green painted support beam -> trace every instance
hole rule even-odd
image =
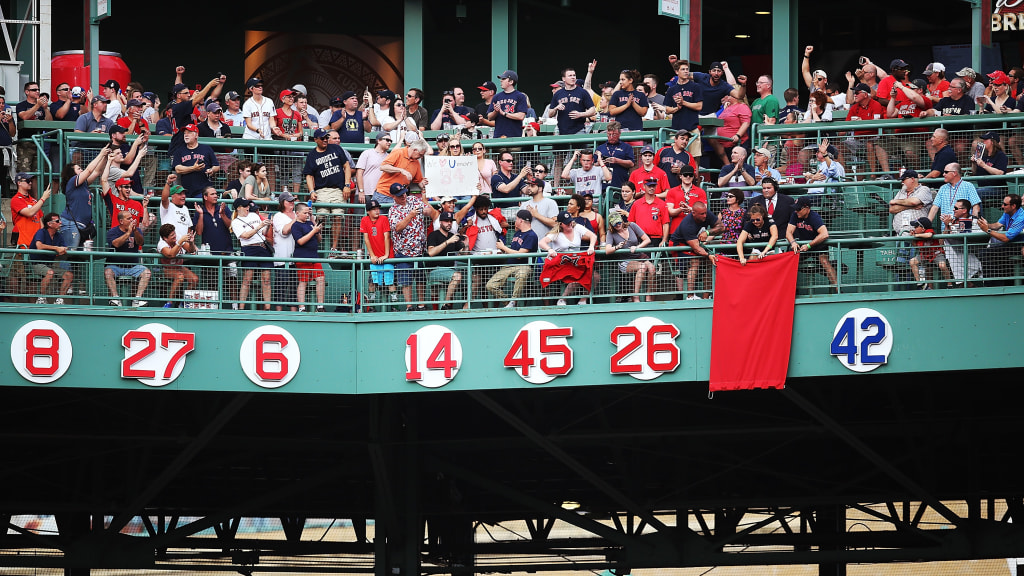
[[[799,75],[797,54],[799,54],[798,39],[798,11],[796,3],[786,0],[772,0],[772,73],[774,85],[774,94],[783,106],[785,105],[784,93],[787,88],[800,88],[802,80]]]
[[[405,0],[404,7],[403,73],[404,94],[406,90],[416,87],[422,89],[424,85],[424,61],[423,0]]]
[[[494,0],[491,7],[491,75],[495,76],[510,68],[514,69],[516,63],[515,40],[515,0]]]

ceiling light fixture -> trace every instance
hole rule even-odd
[[[578,510],[581,506],[580,502],[572,501],[565,501],[560,505],[563,509],[571,511]]]

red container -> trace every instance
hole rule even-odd
[[[78,86],[87,91],[90,87],[90,68],[83,66],[84,54],[82,50],[71,50],[54,53],[51,63],[52,86],[43,88],[53,93],[53,88],[66,81],[71,87]],[[123,90],[131,80],[131,73],[129,68],[122,59],[120,53],[99,51],[99,82],[103,83],[110,79],[116,80]],[[99,95],[99,90],[93,86],[93,93]]]

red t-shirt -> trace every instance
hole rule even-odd
[[[287,135],[302,135],[302,120],[301,116],[296,110],[292,110],[290,114],[284,112],[283,108],[276,109],[276,121],[279,128]]]
[[[643,184],[646,179],[653,176],[658,179],[658,185],[656,190],[656,194],[660,194],[669,189],[670,185],[667,176],[664,171],[656,166],[652,166],[652,170],[648,171],[642,165],[631,172],[628,180],[635,185],[635,189],[640,196],[644,193],[645,189]]]
[[[629,221],[637,224],[646,233],[653,239],[663,239],[663,225],[669,217],[667,207],[665,201],[659,198],[655,198],[653,203],[649,204],[645,198],[640,198],[633,203],[630,209]]]
[[[666,205],[671,204],[677,208],[683,204],[693,207],[693,204],[699,201],[707,204],[707,196],[705,191],[696,186],[692,186],[688,192],[684,192],[681,186],[670,188],[665,199]],[[670,234],[674,231],[681,221],[685,217],[686,213],[682,213],[672,218],[669,227]]]
[[[20,211],[24,209],[33,207],[39,200],[19,193],[12,198],[10,203],[14,228],[18,233],[18,245],[23,245],[28,246],[31,242],[36,232],[42,228],[42,218],[45,212],[41,209],[30,217],[23,216]]]
[[[118,223],[118,214],[122,211],[127,211],[132,215],[132,219],[138,227],[141,223],[141,219],[143,211],[141,202],[131,199],[123,200],[113,192],[107,194],[109,199],[108,204],[111,214],[110,222],[114,223]]]
[[[145,132],[149,132],[149,126],[147,121],[140,117],[136,123],[134,131],[132,134],[139,135]],[[131,123],[131,119],[127,117],[122,117],[117,120],[117,124],[127,129]]]
[[[873,99],[869,101],[867,108],[859,106],[856,102],[850,107],[847,119],[849,121],[882,119],[886,118],[885,110],[878,101]],[[862,131],[854,131],[854,135],[866,135],[878,132],[873,130],[866,130]]]
[[[938,84],[933,87],[929,84],[926,88],[926,95],[931,97],[935,97],[939,99],[943,98],[943,93],[949,89],[949,81],[943,79],[938,82]]]
[[[390,234],[390,226],[388,218],[379,215],[376,221],[372,221],[369,216],[363,216],[360,223],[360,233],[365,234],[369,244],[368,249],[372,251],[373,255],[380,256],[385,254],[385,234]],[[387,254],[387,258],[393,258],[394,254],[393,243],[390,250]],[[372,255],[367,254],[368,258]]]

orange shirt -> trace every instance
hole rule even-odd
[[[18,245],[28,246],[31,242],[36,232],[42,228],[41,220],[44,214],[42,209],[38,211],[31,217],[26,217],[20,213],[23,209],[32,207],[39,201],[35,198],[18,193],[11,199],[11,205],[12,219],[14,228],[18,233]]]
[[[376,188],[377,192],[389,197],[391,196],[389,191],[392,184],[399,183],[406,186],[412,183],[420,183],[423,179],[423,173],[419,160],[415,160],[410,157],[410,148],[404,147],[392,151],[383,162],[381,166],[392,166],[403,169],[409,172],[412,176],[411,183],[402,173],[391,173],[382,171],[381,175]]]

